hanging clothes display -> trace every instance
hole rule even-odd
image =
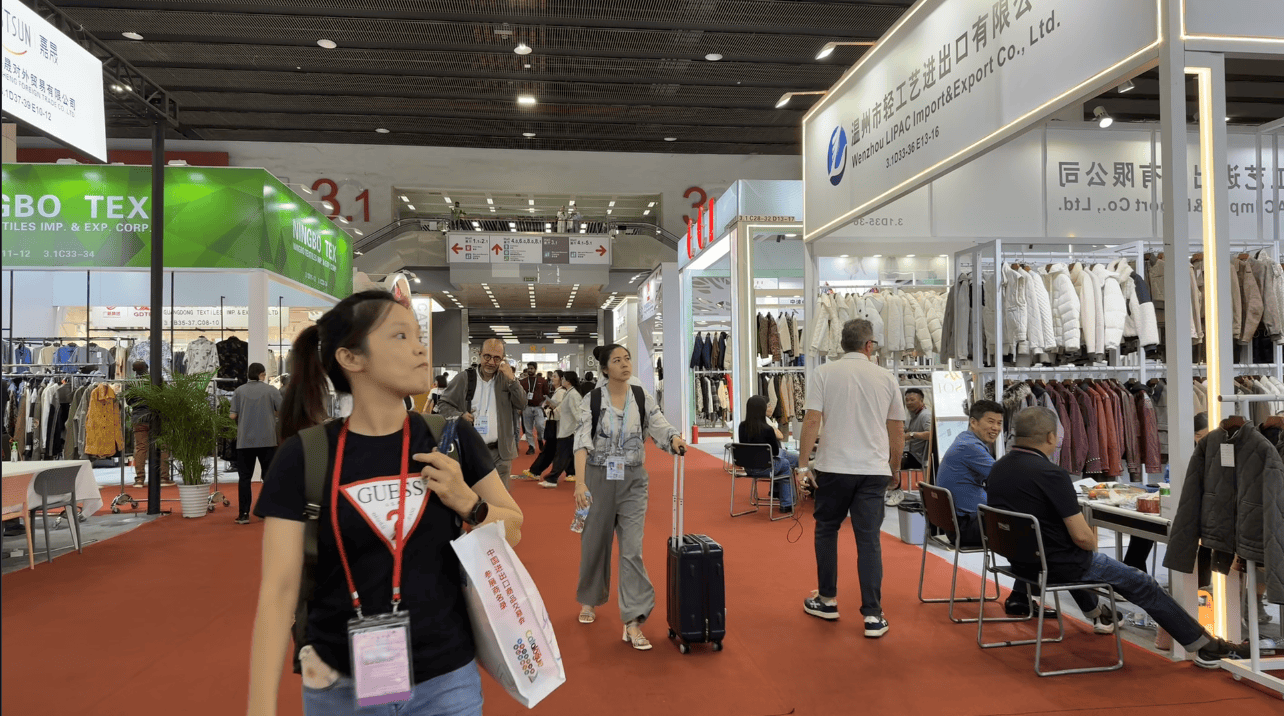
[[[132,367],[133,362],[141,361],[150,365],[151,355],[150,339],[136,341],[130,350],[127,360],[127,368]],[[172,379],[173,354],[170,344],[166,341],[161,342],[161,366],[162,374],[165,380]],[[133,371],[129,370],[119,375],[132,375]]]
[[[121,408],[115,391],[110,385],[103,383],[93,388],[90,395],[86,420],[86,439],[83,452],[90,456],[112,456],[123,448],[123,440],[121,418]]]
[[[235,381],[230,383],[225,382],[219,385],[219,389],[231,390],[245,384],[248,380],[248,344],[235,335],[217,343],[216,347],[219,363],[217,378]]]
[[[202,335],[187,344],[184,352],[186,373],[191,374],[199,374],[217,371],[220,365],[218,352],[215,343],[211,341]]]
[[[914,287],[908,290],[898,288],[888,291],[873,289],[864,294],[854,293],[841,294],[825,289],[817,300],[817,316],[810,349],[833,359],[840,356],[842,327],[849,319],[864,319],[870,321],[881,350],[897,352],[914,351],[924,355],[940,353],[944,343],[953,339],[953,334],[944,330],[947,307],[947,291]]]

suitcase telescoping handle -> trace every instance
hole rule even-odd
[[[685,485],[685,447],[678,452],[674,454],[674,476],[673,513],[673,538],[680,542],[683,533],[684,511],[683,497]]]

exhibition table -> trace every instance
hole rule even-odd
[[[15,480],[27,481],[27,509],[40,506],[41,499],[34,489],[34,479],[37,474],[47,469],[71,466],[79,467],[76,480],[76,495],[85,515],[93,515],[104,505],[93,471],[92,464],[86,460],[56,460],[52,461],[25,461],[0,463],[0,472],[4,481]]]

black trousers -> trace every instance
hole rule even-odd
[[[556,439],[556,457],[548,474],[544,477],[545,481],[556,484],[562,474],[575,475],[574,452],[575,435]]]
[[[533,474],[538,476],[553,463],[556,451],[558,420],[546,419],[541,450],[529,471]]]
[[[980,528],[980,522],[977,513],[957,514],[957,519],[960,529],[960,546],[967,548],[979,548],[982,542]],[[1016,581],[1010,599],[1024,603],[1024,599],[1014,599],[1019,595],[1025,595],[1029,588],[1024,582]]]
[[[274,447],[238,448],[237,453],[238,491],[238,514],[242,516],[249,516],[252,505],[252,492],[251,485],[256,462],[261,466],[262,475],[265,480],[269,467],[278,448]]]

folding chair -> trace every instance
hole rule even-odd
[[[995,594],[993,599],[985,595],[990,581],[983,576],[982,596],[978,598],[956,596],[956,590],[960,554],[982,553],[983,547],[966,547],[961,544],[962,537],[951,492],[947,489],[921,481],[917,486],[921,492],[926,514],[922,557],[918,590],[918,597],[921,603],[949,603],[949,618],[955,623],[972,623],[978,620],[973,618],[959,618],[954,616],[954,603],[996,602],[999,598],[1000,591],[997,575],[994,580]],[[926,559],[929,543],[953,551],[954,557],[950,596],[946,598],[924,598],[923,591]],[[933,528],[938,530],[939,534],[933,534]],[[954,535],[952,540],[947,535]]]
[[[985,643],[983,637],[983,623],[1003,620],[984,618],[984,604],[979,614],[977,641],[982,648],[989,648],[1035,644],[1034,669],[1039,676],[1102,672],[1121,669],[1124,664],[1120,629],[1114,629],[1118,660],[1112,665],[1043,671],[1041,665],[1043,643],[1061,643],[1065,634],[1059,594],[1066,591],[1087,590],[1108,596],[1111,613],[1117,613],[1116,596],[1112,585],[1102,582],[1082,582],[1047,584],[1048,568],[1038,519],[1031,515],[1003,510],[980,504],[978,511],[980,516],[983,549],[983,573],[1001,574],[1029,585],[1046,599],[1047,592],[1053,594],[1057,616],[1059,635],[1054,639],[1044,639],[1042,615],[1032,614],[1038,623],[1035,639]],[[992,555],[1001,556],[1012,562],[1040,565],[1038,580],[1033,580],[1016,573],[1012,568],[999,566]]]
[[[758,483],[765,480],[774,487],[775,483],[793,479],[792,472],[784,475],[775,475],[772,448],[770,444],[754,444],[730,443],[724,447],[724,470],[732,476],[731,516],[735,517],[758,512],[762,499],[758,492]],[[736,479],[750,479],[751,483],[749,501],[754,508],[737,513],[734,509]],[[788,518],[787,514],[773,515],[775,505],[779,504],[770,491],[766,499],[769,509],[769,519],[773,521]]]
[[[27,552],[30,569],[34,569],[34,559],[31,520],[27,510],[28,481],[14,478],[3,480],[3,493],[1,502],[3,502],[3,517],[8,518],[15,515],[23,517],[27,547]]]
[[[34,477],[33,488],[41,498],[40,507],[29,507],[28,519],[32,521],[37,513],[41,513],[46,545],[46,562],[52,562],[52,552],[49,525],[50,511],[61,506],[67,511],[69,528],[74,545],[78,552],[83,553],[83,548],[77,512],[77,500],[75,486],[77,475],[80,469],[77,465],[43,470]],[[51,503],[50,498],[59,498]]]

